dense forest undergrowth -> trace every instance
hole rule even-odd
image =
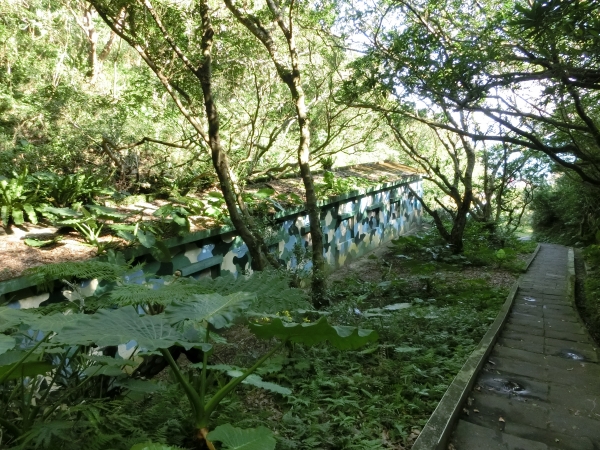
[[[271,450],[275,448],[409,448],[459,367],[494,317],[532,244],[513,238],[530,216],[535,239],[582,247],[588,266],[584,314],[592,329],[600,330],[599,256],[600,116],[600,18],[598,2],[547,0],[438,0],[353,2],[196,0],[184,2],[144,0],[0,0],[0,218],[3,230],[36,249],[55,248],[75,237],[107,260],[43,265],[31,272],[44,290],[53,279],[73,292],[72,302],[26,311],[0,308],[0,447],[13,448],[165,449],[175,445],[185,448]],[[389,158],[417,169],[423,178],[423,193],[411,191],[431,220],[425,235],[400,237],[388,254],[378,254],[342,280],[327,282],[318,199],[364,186],[364,180],[336,177],[334,167]],[[148,277],[132,285],[124,281],[135,269],[116,251],[123,245],[142,245],[160,259],[167,254],[161,240],[199,227],[230,224],[244,241],[252,260],[253,276],[196,281],[182,277]],[[310,273],[287,273],[265,243],[277,205],[303,207],[309,217],[310,241],[303,258],[313,264]],[[292,196],[267,187],[248,191],[251,182],[276,180],[289,175],[300,177],[301,187]],[[96,277],[111,288],[86,298],[76,282]],[[18,227],[52,226],[47,235],[28,236]],[[156,200],[146,211],[128,211],[128,204]],[[0,266],[0,277],[9,278],[18,274]],[[301,275],[311,289],[296,289]]]
[[[209,403],[232,377],[239,377],[263,354],[276,350],[243,384],[222,399],[210,418],[210,430],[227,430],[223,448],[235,448],[228,425],[255,430],[263,448],[314,448],[410,448],[438,401],[495,316],[534,245],[512,239],[503,249],[482,237],[480,228],[470,229],[464,256],[455,256],[433,230],[397,239],[387,250],[365,257],[359,265],[344,272],[344,278],[332,281],[327,293],[330,306],[318,311],[311,310],[301,291],[285,288],[286,277],[258,273],[247,281],[173,282],[161,289],[139,293],[140,286],[123,285],[110,292],[79,300],[80,311],[107,319],[105,305],[138,305],[158,319],[161,309],[174,328],[188,313],[191,293],[218,292],[230,299],[211,312],[205,311],[204,320],[190,321],[178,346],[194,338],[189,325],[210,327],[212,349],[203,352],[171,352],[181,368],[174,372],[151,356],[149,366],[136,355],[93,351],[96,344],[124,344],[134,337],[142,347],[161,348],[155,336],[134,331],[139,325],[115,321],[122,328],[117,339],[105,336],[116,331],[110,321],[103,324],[110,329],[98,334],[92,322],[79,324],[60,312],[75,313],[73,304],[56,304],[16,317],[1,309],[0,326],[13,327],[17,321],[28,329],[57,330],[41,347],[27,335],[11,334],[20,346],[1,355],[2,398],[8,410],[2,425],[15,424],[3,433],[3,442],[19,448],[111,448],[128,450],[137,442],[153,442],[185,448],[201,448],[193,433],[198,410],[186,398],[185,379],[193,386],[204,386]],[[325,320],[352,344],[342,346],[323,331],[311,331],[312,337],[291,338],[285,345],[273,348],[272,337],[284,338],[285,332],[262,335],[251,327],[299,323],[315,325]],[[19,375],[5,373],[16,364],[22,366],[21,376],[36,373],[35,365],[20,357],[34,348],[27,358],[56,368],[57,378],[51,380],[38,374],[33,389],[20,386]],[[86,263],[38,269],[40,274],[82,271]],[[11,398],[20,389],[37,400],[34,409]],[[107,265],[102,276],[106,277],[127,269]],[[364,330],[355,335],[340,331],[344,328]],[[177,297],[187,296],[188,301],[177,305]],[[268,278],[272,289],[260,288]],[[162,338],[174,343],[175,337],[168,334]],[[258,300],[251,301],[243,295],[255,295]],[[331,344],[318,344],[319,339],[329,340]]]

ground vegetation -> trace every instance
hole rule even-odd
[[[202,280],[147,277],[141,284],[124,284],[122,276],[135,270],[116,257],[109,262],[86,262],[44,266],[33,271],[41,286],[59,276],[74,290],[73,301],[25,311],[1,308],[0,398],[7,414],[2,418],[3,442],[11,448],[129,448],[146,443],[184,448],[235,448],[235,442],[253,442],[260,448],[383,448],[411,445],[455,374],[493,320],[523,262],[519,255],[532,247],[512,241],[502,249],[481,241],[475,231],[469,234],[468,256],[456,257],[434,232],[398,239],[390,250],[363,259],[359,270],[348,269],[326,292],[333,306],[319,311],[312,310],[304,291],[287,287],[287,276],[274,272],[257,273],[249,278]],[[99,277],[109,287],[88,296],[77,289],[77,278]],[[158,373],[145,370],[145,361],[155,361],[158,354],[165,359],[167,369]]]

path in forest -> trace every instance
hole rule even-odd
[[[526,274],[521,277],[512,309],[486,364],[477,376],[474,386],[460,414],[448,447],[453,450],[539,450],[554,449],[587,450],[600,449],[600,366],[595,346],[581,322],[569,291],[569,249],[563,246],[543,244]]]

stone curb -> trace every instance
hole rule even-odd
[[[590,342],[594,343],[593,347],[599,359],[600,359],[600,348],[597,348],[595,341],[590,334],[586,322],[582,319],[576,300],[576,293],[575,288],[576,284],[575,255],[574,249],[571,246],[568,250],[568,255],[567,268],[568,272],[567,295],[569,302],[573,308],[578,322],[583,329]]]
[[[536,248],[526,264],[524,271],[525,272],[528,270],[532,263],[535,258],[539,252],[541,248],[541,244],[538,243],[536,247]]]
[[[512,285],[512,287],[497,317],[478,345],[469,357],[449,387],[414,444],[411,450],[445,450],[452,433],[462,406],[472,389],[478,373],[486,362],[499,336],[501,330],[507,319],[515,299],[521,277]],[[534,252],[527,263],[525,270],[527,270],[539,252],[542,245],[538,244]]]
[[[574,251],[572,247],[568,248],[567,271],[568,276],[567,285],[567,297],[572,306],[576,309],[575,298],[575,288],[576,276],[575,272]]]

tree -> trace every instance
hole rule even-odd
[[[269,264],[278,266],[277,260],[269,253],[266,245],[236,185],[236,177],[230,167],[227,155],[222,146],[220,132],[220,119],[213,91],[212,68],[212,54],[215,34],[207,1],[201,1],[198,6],[159,5],[158,9],[149,1],[132,1],[117,5],[112,2],[97,0],[90,0],[92,4],[106,24],[135,50],[154,73],[187,121],[209,146],[213,165],[219,179],[219,183],[232,223],[247,246],[255,269],[261,270]],[[206,128],[198,102],[199,98],[203,99]],[[193,20],[193,15],[199,17],[201,21]],[[124,9],[125,19],[121,19]]]
[[[320,210],[310,166],[311,159],[310,132],[310,123],[301,74],[300,58],[296,42],[297,37],[293,18],[294,14],[294,2],[290,2],[286,13],[277,0],[267,0],[266,4],[272,21],[276,23],[287,48],[287,58],[282,57],[282,53],[274,38],[273,34],[261,21],[256,15],[250,14],[236,6],[232,0],[224,0],[227,7],[241,24],[245,26],[263,45],[267,51],[276,69],[279,76],[289,89],[295,108],[296,118],[300,132],[297,153],[298,164],[305,191],[306,207],[309,217],[312,248],[312,282],[313,302],[317,305],[322,305],[325,288],[323,245],[323,235],[320,222]]]
[[[434,195],[435,207],[411,188],[412,193],[418,198],[426,212],[431,216],[440,235],[451,247],[454,254],[462,253],[463,247],[463,237],[468,217],[474,197],[474,173],[476,162],[476,151],[469,139],[457,134],[444,131],[432,126],[424,126],[413,121],[407,122],[403,116],[387,114],[386,118],[400,147],[409,160],[424,172],[424,179],[434,185],[444,198]],[[448,231],[443,217],[438,208],[446,212],[451,219],[451,227]],[[451,115],[447,114],[446,118],[454,126],[460,126]],[[464,115],[458,119],[464,124],[467,119]]]
[[[516,231],[521,224],[524,214],[533,200],[535,192],[543,181],[543,172],[547,171],[547,165],[525,153],[506,144],[495,144],[490,146],[484,145],[478,156],[478,160],[483,167],[476,186],[476,193],[473,198],[472,217],[485,225],[492,236],[500,230],[510,234]]]
[[[205,173],[210,161],[204,146],[198,144],[198,136],[164,95],[162,89],[134,51],[127,46],[98,19],[95,11],[88,3],[65,1],[19,1],[1,2],[0,57],[0,175],[10,176],[13,171],[49,171],[61,175],[82,172],[110,181],[120,190],[136,193],[146,192],[151,183],[155,193],[165,189],[174,182]],[[213,182],[213,173],[203,179],[209,184]],[[183,165],[189,175],[181,173]],[[91,42],[96,42],[96,50],[92,49]],[[98,61],[92,68],[91,61]]]
[[[376,83],[386,87],[398,97],[416,96],[423,101],[472,113],[474,117],[494,123],[495,127],[482,132],[472,125],[469,129],[461,129],[441,122],[435,125],[454,131],[477,141],[503,142],[547,156],[555,163],[575,172],[586,182],[600,185],[600,133],[597,122],[600,81],[600,34],[599,5],[595,2],[574,1],[570,2],[534,0],[530,2],[470,1],[433,0],[416,2],[398,1],[383,11],[372,12],[379,24],[395,24],[375,26],[367,55],[355,66],[361,69],[365,88]]]

